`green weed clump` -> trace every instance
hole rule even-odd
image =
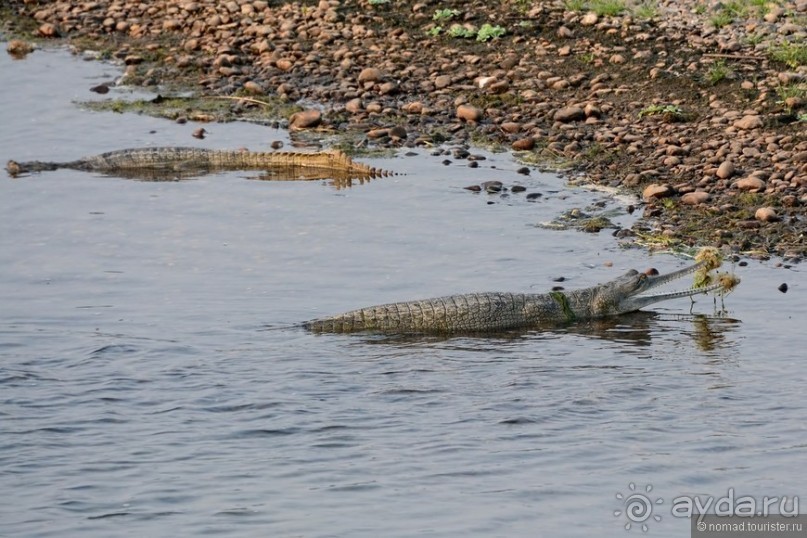
[[[477,41],[483,42],[503,36],[507,32],[504,28],[498,25],[494,26],[485,22],[479,30],[476,37]]]
[[[500,37],[506,34],[506,29],[500,26],[485,23],[478,30],[472,26],[467,26],[459,24],[453,24],[448,31],[449,36],[455,38],[476,38],[477,41],[484,42]],[[429,31],[429,35],[436,36],[442,32],[442,27],[438,26],[433,28]]]
[[[458,10],[446,8],[435,11],[433,18],[434,21],[439,22],[447,21],[455,18],[459,16],[460,12]]]
[[[615,16],[620,14],[627,10],[627,6],[623,0],[592,0],[589,7],[591,11],[595,12],[599,16]]]
[[[654,0],[650,0],[641,3],[633,9],[634,15],[640,19],[645,20],[650,20],[656,18],[659,14],[659,9],[657,4]]]
[[[773,45],[768,50],[769,57],[774,60],[785,64],[794,69],[807,64],[807,42],[801,41],[795,42],[785,42]]]
[[[722,10],[712,15],[709,19],[713,26],[717,28],[721,28],[733,22],[733,17],[728,11]]]
[[[714,86],[727,79],[732,73],[731,69],[726,64],[725,60],[718,60],[713,63],[706,73],[706,79],[709,84]]]

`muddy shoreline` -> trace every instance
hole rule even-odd
[[[108,1],[57,1],[42,3],[14,1],[0,12],[3,34],[27,42],[66,43],[125,64],[125,76],[117,83],[150,87],[164,94],[190,89],[202,96],[243,96],[275,104],[271,114],[301,133],[337,133],[350,140],[366,141],[372,147],[485,145],[515,151],[521,159],[604,185],[629,189],[644,196],[643,218],[626,234],[651,247],[714,245],[742,255],[800,260],[807,254],[805,208],[807,204],[807,1],[704,3],[690,1],[629,3],[614,0],[535,2],[520,0],[499,3],[372,0],[303,2],[231,1],[160,1],[138,4]],[[264,105],[247,100],[225,101],[229,117],[252,114]],[[462,153],[447,152],[448,159],[462,159]]]

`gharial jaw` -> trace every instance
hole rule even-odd
[[[602,317],[621,314],[635,311],[652,304],[670,299],[693,296],[726,289],[725,283],[718,282],[700,287],[694,287],[684,290],[647,294],[647,292],[657,287],[686,276],[708,267],[707,262],[700,262],[673,272],[661,275],[650,275],[633,270],[629,271],[624,275],[610,282],[591,288],[592,296],[588,299],[592,302],[588,307],[590,312],[594,313],[596,317]],[[733,286],[740,281],[734,276]]]

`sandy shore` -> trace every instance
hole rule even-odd
[[[382,146],[484,144],[519,152],[521,158],[599,183],[634,190],[644,196],[643,218],[630,232],[646,245],[715,245],[740,254],[801,259],[807,254],[805,208],[807,204],[807,0],[769,2],[738,0],[727,3],[690,1],[629,3],[619,0],[514,1],[494,2],[359,0],[284,3],[262,1],[166,1],[143,2],[57,0],[46,3],[12,1],[0,14],[5,35],[27,41],[67,40],[80,49],[94,49],[126,63],[125,84],[194,89],[203,94],[273,96],[290,103],[303,103],[308,110],[286,119],[294,129],[328,128],[365,134],[372,144]]]

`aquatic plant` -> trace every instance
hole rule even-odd
[[[477,41],[483,42],[500,37],[506,33],[506,30],[502,27],[497,25],[495,26],[485,23],[479,30],[476,37]]]
[[[453,24],[449,29],[448,33],[451,37],[460,38],[471,38],[477,35],[476,30],[459,24]]]
[[[460,12],[458,10],[446,8],[435,11],[433,18],[434,21],[439,22],[447,21],[459,16]]]

